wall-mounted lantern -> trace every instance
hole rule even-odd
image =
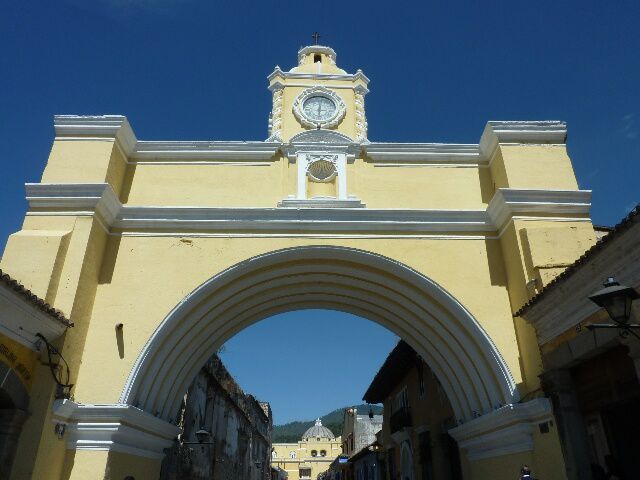
[[[632,334],[640,340],[640,337],[632,330],[640,328],[640,324],[633,324],[629,323],[633,301],[640,298],[640,296],[633,288],[619,284],[613,277],[608,277],[604,284],[604,288],[587,297],[596,304],[606,310],[614,324],[594,324],[586,326],[590,330],[601,328],[614,328],[620,330],[620,336],[625,337]]]

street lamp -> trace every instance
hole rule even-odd
[[[200,444],[202,444],[209,438],[211,434],[207,430],[201,429],[195,433],[197,439]]]
[[[594,324],[586,326],[590,330],[598,328],[613,328],[621,330],[620,335],[625,337],[631,334],[640,339],[640,337],[631,330],[640,328],[639,324],[630,324],[629,321],[631,313],[632,302],[640,296],[633,288],[619,284],[613,277],[608,277],[604,284],[604,288],[587,297],[596,304],[606,310],[610,318],[613,320],[614,324]]]
[[[214,445],[216,441],[212,442],[205,441],[210,438],[212,434],[208,431],[203,429],[199,429],[201,430],[196,431],[195,435],[198,441],[196,442],[184,442],[180,437],[180,445]]]

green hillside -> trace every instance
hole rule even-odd
[[[315,420],[310,420],[306,421],[296,421],[281,425],[276,425],[273,427],[272,440],[273,443],[290,443],[299,441],[306,430],[315,424]],[[350,407],[344,407],[335,410],[321,417],[322,424],[328,428],[337,436],[341,435],[343,427],[343,413],[345,409]],[[362,404],[353,407],[358,409],[359,414],[368,414],[370,408],[373,409],[374,414],[382,414],[383,406]]]

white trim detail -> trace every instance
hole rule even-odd
[[[119,115],[87,116],[67,115],[56,115],[53,120],[57,140],[92,140],[96,141],[115,140],[129,160],[149,161],[191,159],[252,162],[258,160],[271,161],[282,144],[276,134],[268,141],[138,141],[126,117]],[[484,166],[488,165],[498,144],[531,144],[564,145],[566,140],[566,123],[559,121],[489,121],[486,125],[479,144],[405,143],[368,142],[365,137],[350,146],[359,152],[361,146],[365,148],[368,156],[373,162],[387,165],[430,164],[473,165]],[[333,78],[338,80],[353,79],[359,75],[368,81],[360,71],[354,75],[327,75],[287,73],[278,69],[273,73],[286,78],[328,79]],[[283,88],[283,83],[275,81],[269,89],[276,90]],[[363,95],[367,92],[362,86],[356,86],[357,91]],[[362,117],[362,131],[366,133],[366,118]]]
[[[483,157],[490,159],[497,148],[498,144],[549,144],[562,145],[566,143],[567,131],[566,123],[562,121],[489,121],[486,125],[479,144],[479,149]]]
[[[164,449],[171,447],[177,435],[181,432],[180,428],[168,422],[130,405],[122,404],[104,404],[100,405],[80,404],[67,399],[54,401],[52,421],[66,425],[67,448],[78,450],[92,450],[113,451],[155,459],[164,459]]]
[[[371,142],[363,146],[366,152],[367,157],[377,164],[430,164],[450,164],[472,165],[476,166],[482,163],[488,163],[487,159],[482,158],[477,144],[462,144],[394,143]]]
[[[370,82],[369,78],[359,68],[355,74],[335,74],[313,73],[290,72],[286,72],[277,67],[274,70],[267,78],[271,83],[275,78],[288,79],[302,79],[325,80],[348,81],[356,82],[357,81],[362,81],[366,85]]]
[[[25,183],[26,197],[30,209],[44,209],[48,211],[57,210],[57,214],[85,216],[95,213],[105,225],[110,226],[114,224],[123,207],[110,185],[106,183],[86,184],[49,184]]]
[[[265,161],[273,160],[280,146],[279,142],[245,141],[138,141],[135,152],[131,152],[131,158],[141,162],[147,160],[155,160],[197,159],[239,161],[251,162],[260,160]]]
[[[137,141],[136,137],[126,117],[121,115],[82,116],[72,115],[54,115],[54,126],[56,137],[61,136],[102,136],[116,139],[119,143],[125,153],[129,154],[136,149]]]
[[[96,214],[106,227],[127,230],[145,230],[162,229],[167,231],[232,232],[240,230],[267,232],[370,232],[393,231],[411,234],[442,232],[499,232],[512,218],[538,220],[548,216],[550,220],[588,221],[591,191],[585,190],[568,191],[560,190],[499,189],[486,210],[365,209],[356,197],[337,198],[337,204],[323,198],[321,203],[306,204],[306,185],[299,184],[298,205],[289,198],[280,202],[280,206],[293,208],[206,207],[140,206],[122,205],[108,184],[26,184],[29,215],[87,216]],[[306,153],[300,153],[299,158],[299,178],[306,182]],[[338,164],[338,178],[342,172]]]
[[[498,188],[487,208],[487,214],[492,224],[499,228],[505,224],[511,218],[520,214],[533,215],[545,214],[559,216],[566,215],[584,215],[588,216],[591,204],[591,190],[554,190]]]
[[[529,451],[533,450],[533,431],[537,424],[552,419],[552,409],[551,402],[546,398],[538,398],[525,403],[506,405],[492,412],[481,416],[448,431],[458,443],[460,448],[466,450],[468,460],[476,460]]]

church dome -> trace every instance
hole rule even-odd
[[[307,440],[311,438],[327,438],[334,441],[335,437],[334,434],[328,428],[323,426],[319,417],[315,423],[315,425],[310,428],[303,434],[302,439]]]

